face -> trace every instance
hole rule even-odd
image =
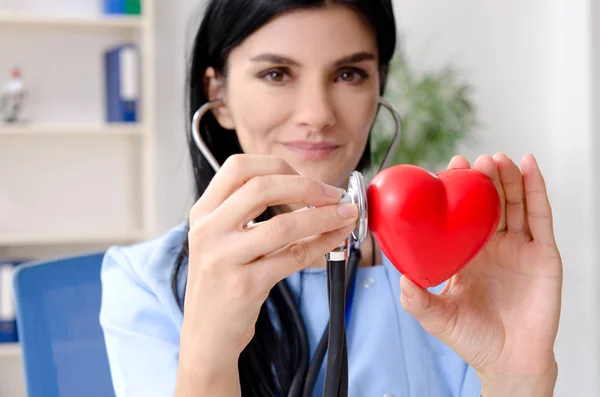
[[[380,83],[377,48],[374,35],[368,25],[351,9],[341,6],[330,6],[323,8],[297,11],[277,17],[250,36],[230,53],[227,76],[221,89],[208,94],[211,99],[220,95],[226,106],[215,114],[224,128],[235,129],[244,152],[249,153],[275,155],[283,158],[301,174],[344,188],[349,176],[362,156],[377,109]]]

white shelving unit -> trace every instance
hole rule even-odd
[[[54,26],[68,28],[83,28],[88,29],[92,28],[117,29],[126,29],[137,30],[145,28],[148,13],[141,17],[124,15],[111,15],[87,16],[83,17],[75,16],[64,16],[30,12],[0,11],[0,24],[25,25],[30,25],[37,28],[43,26]]]
[[[7,80],[10,67],[20,66],[29,92],[25,109],[32,109],[25,123],[7,124],[0,121],[0,259],[35,259],[73,254],[106,248],[114,244],[128,244],[151,238],[156,232],[155,40],[153,0],[142,0],[142,16],[103,15],[100,0],[18,0],[19,10],[3,9],[4,3],[0,2],[0,84]],[[141,62],[139,117],[136,123],[108,123],[104,121],[104,78],[103,57],[106,50],[125,42],[138,44]],[[24,377],[22,371],[21,349],[18,343],[0,344],[0,397],[25,397]]]
[[[112,188],[115,196],[122,196],[121,200],[111,198],[105,208],[101,200],[90,204],[95,211],[105,212],[106,216],[90,217],[92,225],[75,226],[75,219],[85,220],[86,210],[80,208],[71,214],[67,211],[53,219],[42,220],[43,228],[35,227],[36,211],[32,210],[31,219],[27,219],[28,207],[24,204],[21,210],[22,225],[17,219],[8,225],[0,223],[0,259],[25,255],[35,258],[44,256],[37,253],[39,246],[65,246],[64,250],[57,250],[62,255],[79,252],[74,247],[81,245],[104,247],[114,244],[136,242],[153,236],[156,231],[155,108],[154,10],[152,0],[142,0],[142,15],[105,15],[100,8],[102,1],[88,0],[87,12],[72,13],[73,3],[62,1],[65,12],[61,13],[60,5],[48,8],[48,4],[39,0],[26,0],[36,5],[17,10],[0,9],[0,51],[4,59],[12,58],[11,50],[2,51],[11,37],[3,32],[12,33],[19,41],[23,36],[30,53],[38,48],[52,54],[47,47],[54,45],[54,49],[68,53],[61,45],[68,46],[71,39],[90,52],[86,55],[73,55],[73,64],[81,58],[84,64],[79,76],[96,98],[93,104],[82,110],[82,114],[92,113],[89,121],[82,116],[53,119],[49,117],[33,118],[31,122],[15,124],[0,123],[0,219],[14,206],[21,203],[22,192],[33,193],[18,175],[21,166],[37,160],[51,165],[47,171],[41,162],[39,172],[44,174],[40,184],[37,179],[31,179],[31,189],[41,186],[39,200],[54,194],[61,198],[55,191],[49,193],[42,188],[52,189],[51,178],[59,176],[56,187],[69,193],[69,185],[65,175],[74,174],[72,161],[89,161],[83,153],[79,159],[76,154],[84,148],[98,148],[90,158],[94,158],[97,165],[86,167],[87,182],[92,190],[111,192]],[[118,124],[104,122],[104,71],[100,64],[105,50],[121,42],[135,42],[138,46],[141,58],[139,122]],[[19,162],[11,169],[1,161],[6,158],[12,145],[20,153]],[[84,192],[87,187],[81,174],[73,183],[73,191]],[[18,64],[24,69],[24,81],[34,78],[28,72],[33,66],[18,60]],[[91,195],[82,194],[77,206],[64,201],[64,207],[85,206]],[[111,179],[117,181],[115,187],[107,186],[101,190],[94,185],[99,178],[105,186]],[[6,63],[0,62],[0,84],[7,78]],[[26,179],[37,172],[30,164],[22,178]],[[51,101],[46,105],[50,115],[58,105]],[[74,84],[68,89],[85,96],[87,92],[81,91]],[[25,197],[25,202],[30,204],[38,198]],[[19,48],[21,59],[28,50]],[[92,44],[80,45],[87,38]],[[103,219],[117,219],[113,224]],[[61,115],[69,114],[67,110],[60,110]],[[61,38],[52,43],[52,36]],[[61,169],[61,157],[66,162]],[[59,4],[62,0],[54,0],[50,2]],[[97,179],[95,171],[103,175]],[[99,47],[89,49],[95,43]],[[38,79],[48,78],[49,74]],[[23,226],[30,223],[32,227]]]
[[[21,353],[21,349],[19,344],[17,343],[7,343],[5,344],[0,344],[0,359],[2,359],[20,357]]]
[[[114,233],[100,234],[94,234],[90,233],[80,234],[15,234],[0,235],[0,240],[4,244],[13,246],[46,245],[62,245],[85,244],[98,244],[121,243],[125,243],[138,241],[146,237],[145,231],[131,231],[133,232],[118,234]]]
[[[138,125],[116,124],[106,125],[72,125],[66,124],[62,125],[58,124],[54,125],[36,125],[34,124],[29,126],[7,125],[0,127],[0,136],[8,136],[12,135],[16,137],[20,137],[29,135],[34,136],[46,136],[75,135],[84,136],[88,135],[109,136],[129,136],[144,135],[146,129],[142,126]]]

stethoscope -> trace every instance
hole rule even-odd
[[[352,203],[357,205],[359,213],[356,229],[339,245],[326,255],[330,319],[324,331],[311,362],[309,363],[308,339],[302,318],[290,292],[282,283],[277,283],[293,316],[301,339],[301,356],[299,368],[292,381],[287,397],[310,397],[326,353],[327,359],[323,397],[348,397],[348,364],[346,334],[346,305],[361,257],[360,247],[366,238],[368,231],[368,212],[367,193],[363,175],[358,171],[353,171],[350,176],[347,190],[342,190],[342,197],[339,203]],[[220,165],[206,145],[200,134],[200,124],[203,117],[208,111],[224,103],[219,100],[208,102],[199,108],[193,116],[191,129],[194,142],[215,172],[219,171]],[[385,98],[381,97],[377,101],[392,113],[396,126],[395,135],[378,172],[387,167],[400,141],[402,130],[402,119],[397,110]]]

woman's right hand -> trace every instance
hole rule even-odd
[[[282,159],[271,156],[241,154],[229,157],[190,212],[189,263],[185,302],[185,312],[181,335],[180,366],[192,371],[200,371],[208,377],[227,369],[236,369],[239,355],[252,338],[260,309],[275,284],[294,273],[315,264],[353,231],[358,215],[357,207],[353,204],[338,205],[342,194],[337,188],[301,175]],[[315,206],[312,210],[282,213],[269,220],[246,228],[247,223],[259,216],[268,206],[299,204]]]

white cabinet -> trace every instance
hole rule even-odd
[[[25,123],[13,124],[0,123],[0,258],[36,258],[84,252],[90,249],[100,249],[116,243],[130,243],[153,236],[156,231],[156,209],[154,47],[154,18],[152,0],[142,1],[142,16],[103,15],[100,0],[83,0],[75,2],[67,0],[19,0],[0,4],[0,83],[6,81],[12,68],[17,65],[22,71],[22,78],[28,90],[24,112]],[[126,42],[134,42],[139,46],[141,58],[141,91],[138,123],[113,124],[105,122],[104,73],[103,54],[109,48]]]
[[[22,70],[22,78],[28,91],[24,114],[25,122],[16,124],[0,123],[0,259],[33,259],[74,254],[147,239],[156,233],[155,74],[155,56],[154,5],[152,0],[142,0],[142,16],[103,15],[101,0],[0,0],[0,85],[9,79],[12,67],[17,66]],[[104,73],[104,51],[125,42],[136,43],[140,51],[140,86],[139,121],[135,123],[114,124],[105,122]],[[25,397],[21,355],[18,344],[0,344],[0,397]]]

